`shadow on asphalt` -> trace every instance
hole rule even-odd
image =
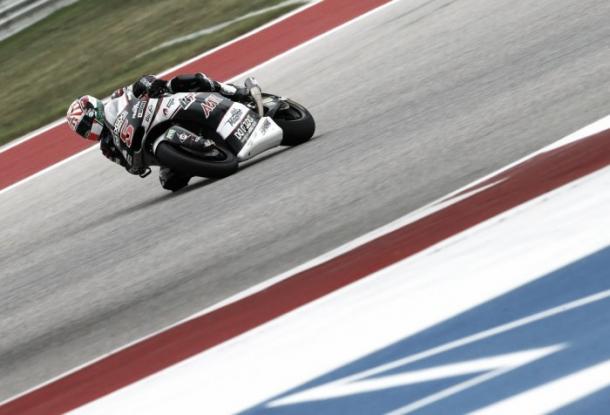
[[[164,202],[210,185],[221,179],[204,179],[191,184],[186,187],[175,192],[169,192],[164,190],[162,194],[131,206],[128,206],[103,216],[97,218],[93,221],[85,223],[70,232],[66,234],[70,236],[75,235],[92,227],[96,227],[107,224],[115,219],[120,218]],[[270,159],[294,147],[281,147],[262,156],[254,158],[243,163],[236,174],[238,174],[243,171],[266,160]],[[319,138],[317,136],[311,139]]]

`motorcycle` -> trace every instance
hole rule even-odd
[[[125,98],[127,102],[113,124],[112,137],[115,145],[134,169],[144,172],[139,176],[146,177],[151,171],[150,166],[165,166],[185,176],[197,176],[218,179],[235,173],[240,162],[251,159],[263,152],[278,146],[294,146],[308,141],[314,135],[315,125],[313,117],[305,107],[287,98],[263,92],[254,78],[248,78],[244,83],[250,92],[249,97],[241,102],[234,101],[217,93],[197,92],[166,94],[157,98]]]

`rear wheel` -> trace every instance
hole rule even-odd
[[[216,149],[212,152],[204,154],[197,153],[178,147],[167,142],[161,142],[157,147],[155,154],[160,164],[185,175],[206,177],[211,178],[222,178],[230,175],[236,172],[238,168],[238,160],[230,151],[223,146],[216,144]]]
[[[315,131],[315,123],[313,117],[305,107],[291,100],[286,100],[272,118],[283,131],[283,137],[281,145],[289,146],[293,146],[304,143],[312,138]]]

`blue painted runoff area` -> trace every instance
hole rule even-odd
[[[269,414],[377,414],[399,409],[418,401],[421,405],[413,412],[419,414],[459,414],[475,410],[556,380],[610,359],[610,296],[559,312],[553,313],[479,339],[404,364],[400,362],[416,354],[513,322],[518,321],[610,289],[610,247],[602,250],[432,327],[395,343],[311,381],[273,397],[244,412],[250,414],[262,413]],[[406,384],[391,384],[383,388],[376,387],[317,400],[308,400],[276,406],[269,406],[274,401],[351,377],[344,382],[366,382],[376,379],[392,379],[393,375],[406,374],[484,358],[504,355],[548,347],[562,344],[561,349],[508,370],[484,377],[496,369],[488,368],[471,373],[455,373],[450,376]],[[561,407],[557,412],[562,414],[581,413],[610,413],[610,387],[606,387]],[[467,385],[470,379],[474,383],[442,398],[442,392],[458,385]],[[404,315],[405,321],[418,316]]]

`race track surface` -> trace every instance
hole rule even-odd
[[[163,191],[153,175],[144,181],[105,161],[98,151],[88,153],[44,175],[0,195],[0,333],[0,399],[4,399],[183,318],[386,223],[608,114],[610,3],[600,0],[494,1],[475,0],[433,1],[401,0],[352,25],[277,60],[254,73],[266,90],[289,96],[309,107],[319,123],[315,139],[300,147],[278,151],[249,163],[237,174],[221,181],[193,180],[191,187],[174,195]]]

